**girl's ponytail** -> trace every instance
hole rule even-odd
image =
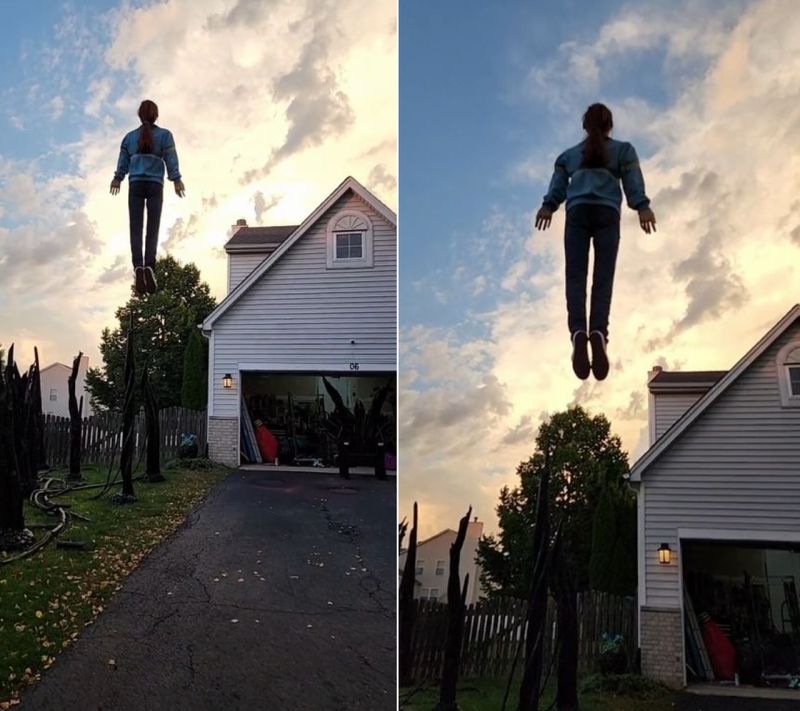
[[[138,115],[142,123],[139,139],[138,149],[140,153],[153,153],[155,146],[154,147],[153,125],[158,117],[158,107],[153,101],[147,100],[143,100],[138,111]]]
[[[588,107],[583,117],[583,127],[587,134],[583,150],[582,168],[605,168],[608,164],[608,152],[606,142],[607,137],[613,127],[613,118],[610,110],[603,104],[597,103]]]

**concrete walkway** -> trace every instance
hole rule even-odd
[[[396,531],[395,482],[356,477],[346,482],[330,475],[238,470],[219,485],[179,532],[154,552],[126,582],[99,618],[22,699],[22,711],[160,711],[247,710],[382,711],[396,708]]]
[[[770,699],[736,696],[703,696],[693,693],[685,693],[680,695],[674,707],[676,711],[796,711],[800,706],[800,700],[780,699]]]

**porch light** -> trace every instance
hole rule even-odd
[[[658,555],[659,563],[666,565],[670,564],[671,560],[671,550],[669,544],[663,542],[658,549]]]
[[[233,386],[233,379],[231,373],[227,373],[223,376],[222,383],[224,389],[231,389]]]

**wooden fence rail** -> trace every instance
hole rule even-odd
[[[461,677],[502,677],[510,672],[518,653],[517,670],[521,669],[524,657],[523,643],[526,626],[527,602],[512,598],[496,598],[467,606],[460,672]],[[616,596],[594,591],[587,591],[578,595],[579,673],[588,673],[596,670],[600,642],[604,633],[622,635],[629,660],[633,661],[636,650],[636,610],[633,598]],[[415,617],[412,647],[414,677],[417,681],[440,678],[443,660],[447,620],[447,605],[434,600],[415,600]],[[554,654],[557,634],[555,601],[549,598],[545,627],[546,633],[544,653],[545,667],[549,665]]]
[[[118,461],[122,439],[122,418],[120,413],[102,412],[82,420],[82,463],[106,466],[113,461]],[[207,436],[206,412],[174,407],[160,410],[159,416],[162,459],[166,461],[177,457],[182,434],[193,433],[197,436],[200,454],[205,451]],[[47,463],[52,467],[60,467],[68,464],[70,418],[44,415],[44,442]],[[134,462],[138,462],[146,443],[144,411],[140,411],[136,418],[134,426],[134,439],[135,443]]]

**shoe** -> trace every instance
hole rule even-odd
[[[572,363],[573,371],[579,379],[584,380],[588,378],[590,373],[590,365],[588,353],[588,343],[589,339],[588,334],[584,331],[576,331],[572,337],[573,350],[572,357]]]
[[[607,377],[609,370],[609,362],[606,349],[606,339],[602,332],[598,331],[592,331],[589,338],[591,343],[592,351],[592,357],[591,370],[597,380],[602,381]]]
[[[153,268],[149,266],[143,268],[144,274],[144,278],[146,290],[147,294],[152,294],[156,293],[158,287],[157,282]]]
[[[141,296],[145,294],[146,290],[145,269],[142,267],[135,267],[135,281],[134,288],[137,294],[137,295]]]

